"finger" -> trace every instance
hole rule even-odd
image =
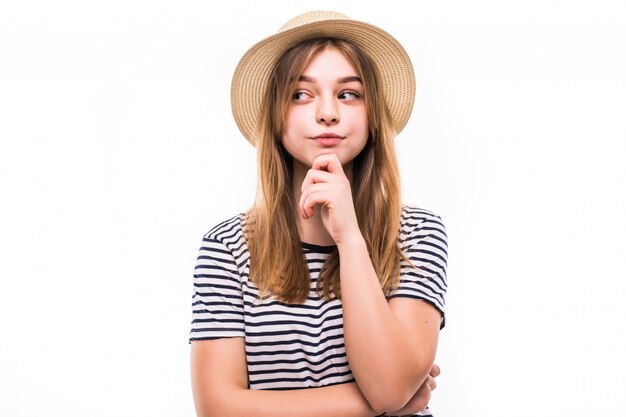
[[[437,385],[437,383],[434,378],[430,377],[429,384],[431,392],[432,391],[436,389]]]
[[[315,158],[312,164],[312,169],[316,169],[330,172],[331,173],[340,174],[338,173],[344,174],[343,169],[339,160],[335,153],[330,153],[328,154],[322,154]]]
[[[313,210],[308,210],[305,206],[306,201],[308,198],[309,193],[303,193],[300,198],[300,200],[298,204],[299,206],[300,212],[303,218],[307,219],[313,216],[314,212]]]
[[[433,364],[432,368],[431,369],[430,374],[432,377],[436,377],[440,375],[441,371],[440,367],[436,364]]]
[[[302,183],[301,191],[304,191],[305,187],[311,184],[314,184],[322,182],[332,182],[334,175],[328,172],[315,169],[310,169],[307,173]]]
[[[310,211],[305,208],[305,205],[311,194],[315,193],[319,194],[322,193],[320,198],[319,196],[317,202],[326,203],[331,199],[332,192],[335,187],[330,183],[314,183],[303,187],[302,193],[299,200],[298,205],[302,214],[305,219],[313,216],[314,212]]]
[[[307,219],[313,217],[314,213],[314,209],[315,205],[320,204],[326,203],[327,199],[325,196],[326,193],[322,191],[322,192],[317,191],[315,192],[311,192],[304,194],[301,198],[300,208],[304,218]]]
[[[426,409],[431,398],[431,391],[427,385],[424,385],[418,392],[416,396],[414,396],[412,400],[413,402],[413,406],[411,412],[420,412]]]
[[[332,183],[320,182],[318,183],[314,183],[306,185],[303,189],[301,195],[309,194],[315,192],[326,192],[331,193],[327,196],[330,198],[334,191],[338,191],[336,185]]]

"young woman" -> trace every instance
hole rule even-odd
[[[446,287],[447,240],[441,218],[427,210],[401,205],[394,139],[407,122],[414,100],[414,79],[410,61],[400,43],[380,29],[333,12],[313,12],[291,19],[277,34],[256,44],[243,56],[233,76],[232,107],[239,129],[258,150],[259,180],[257,200],[249,211],[220,223],[204,236],[194,275],[193,320],[190,338],[192,382],[198,416],[331,416],[430,415],[427,404],[439,370],[433,363],[443,316]]]

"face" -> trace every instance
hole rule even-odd
[[[367,114],[365,104],[363,83],[350,61],[337,49],[329,47],[319,52],[307,66],[299,80],[287,113],[285,128],[282,138],[283,145],[296,162],[309,169],[316,157],[322,154],[335,153],[345,168],[351,167],[351,162],[365,146],[368,136]]]

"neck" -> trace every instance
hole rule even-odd
[[[330,246],[336,244],[326,229],[323,223],[321,213],[321,206],[317,205],[314,207],[315,212],[314,216],[308,219],[304,219],[300,210],[299,205],[302,183],[310,167],[299,162],[294,159],[293,164],[293,190],[295,198],[296,223],[297,223],[301,241],[312,244],[322,246]],[[352,163],[343,166],[344,171],[350,182],[352,182]]]

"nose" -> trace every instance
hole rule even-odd
[[[332,98],[320,98],[318,107],[317,112],[317,122],[328,125],[332,125],[338,123],[340,119],[339,114],[334,97]]]

